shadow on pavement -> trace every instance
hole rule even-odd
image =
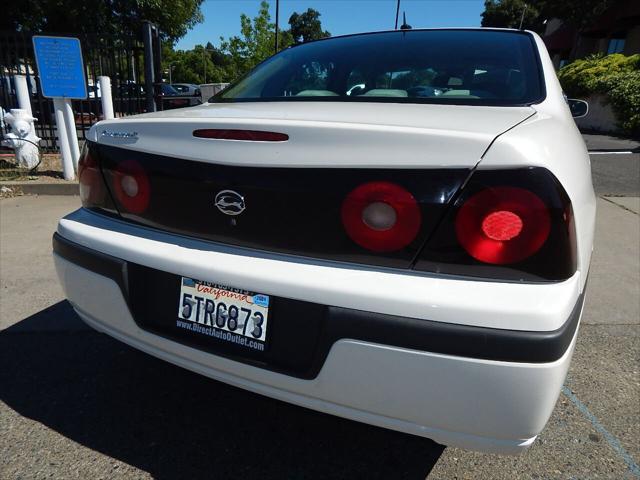
[[[148,472],[156,478],[249,478],[425,478],[442,453],[443,447],[429,440],[393,432],[319,413],[237,389],[192,373],[146,355],[108,337],[85,328],[67,302],[60,302],[0,333],[0,399],[20,414],[43,424],[76,442]],[[65,328],[51,329],[52,321]]]

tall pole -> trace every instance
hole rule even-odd
[[[29,88],[27,84],[27,79],[25,75],[14,75],[14,82],[18,104],[20,109],[26,110],[29,115],[33,116],[30,100]]]
[[[145,70],[145,85],[146,107],[147,112],[152,112],[156,111],[156,106],[154,97],[155,81],[154,59],[152,45],[152,23],[145,21],[143,24],[143,38],[144,48]]]
[[[98,79],[100,87],[102,108],[103,114],[103,119],[114,119],[114,114],[111,89],[111,82],[110,77],[106,76],[99,76]]]
[[[275,31],[275,50],[274,54],[278,52],[278,46],[279,26],[279,0],[276,0],[276,10]]]
[[[395,27],[394,27],[397,31],[398,25],[399,14],[400,6],[400,0],[397,0],[397,6],[395,20]]]
[[[64,106],[65,100],[62,98],[54,98],[53,100],[58,139],[62,160],[63,173],[65,180],[73,180],[75,176],[73,160],[69,143],[69,139],[65,124],[64,111],[65,107]]]
[[[206,84],[206,47],[204,47],[203,50],[203,72],[204,80],[203,84]]]
[[[523,23],[525,15],[526,10],[527,8],[527,4],[525,4],[523,9],[520,22],[519,29],[522,30]]]
[[[68,139],[68,144],[73,167],[77,172],[79,157],[80,156],[76,125],[75,124],[75,117],[73,112],[71,100],[65,98],[62,100],[63,116],[65,124],[65,128]]]

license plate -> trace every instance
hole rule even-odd
[[[208,282],[182,277],[179,300],[178,311],[177,327],[197,333],[233,343],[244,347],[260,351],[264,350],[266,342],[269,301],[269,296]]]

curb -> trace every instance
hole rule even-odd
[[[0,187],[6,187],[17,193],[20,192],[25,195],[79,195],[79,186],[77,182],[63,183],[44,183],[22,182],[0,182]]]

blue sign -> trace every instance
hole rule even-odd
[[[76,38],[45,36],[33,36],[33,43],[36,60],[43,96],[49,98],[85,99],[87,95],[87,88],[80,41]]]

